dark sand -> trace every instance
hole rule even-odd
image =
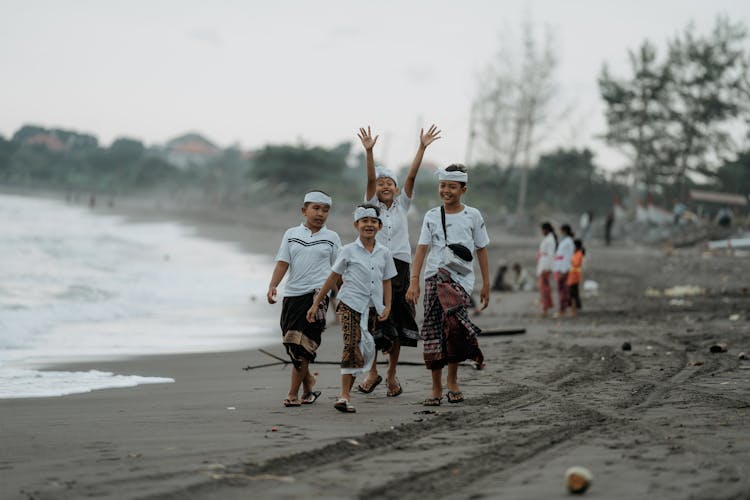
[[[483,327],[527,327],[526,335],[480,338],[488,362],[485,371],[462,367],[458,377],[468,400],[459,406],[445,403],[432,414],[418,403],[429,394],[429,373],[421,367],[405,366],[398,371],[405,393],[397,398],[386,398],[384,383],[373,394],[353,396],[358,413],[345,416],[332,408],[340,383],[337,366],[316,364],[321,397],[315,405],[286,409],[280,405],[288,386],[289,368],[271,367],[244,372],[241,367],[273,361],[257,351],[149,357],[118,361],[67,365],[65,369],[98,369],[118,373],[174,377],[176,383],[99,391],[67,397],[0,401],[0,498],[68,499],[94,497],[119,498],[504,498],[511,499],[566,498],[562,475],[570,465],[587,466],[595,476],[588,498],[750,498],[750,361],[738,361],[738,351],[750,351],[750,261],[747,257],[703,256],[696,248],[669,256],[658,250],[631,247],[607,249],[595,244],[590,245],[585,278],[599,282],[599,295],[584,298],[584,313],[574,319],[538,319],[535,293],[493,294],[491,308],[475,320]],[[192,218],[200,235],[236,242],[249,251],[275,252],[282,229],[270,224],[251,228],[243,219],[204,215]],[[492,268],[502,258],[531,266],[536,249],[536,239],[509,238],[493,227]],[[693,297],[645,297],[644,290],[691,284],[707,288],[704,294]],[[332,324],[326,332],[319,359],[337,361],[341,346],[340,329]],[[709,346],[717,341],[728,342],[728,353],[709,354]],[[420,361],[419,349],[404,349],[404,360]],[[153,216],[147,209],[131,214],[143,220]],[[352,233],[332,224],[348,242]],[[632,343],[632,352],[620,350],[624,341]],[[280,355],[284,352],[279,344],[268,349]],[[281,308],[268,306],[274,316]]]

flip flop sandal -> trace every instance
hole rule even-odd
[[[459,392],[448,391],[447,396],[448,402],[451,403],[460,403],[464,401],[464,398],[462,392],[458,391]]]
[[[357,388],[359,392],[367,394],[372,393],[375,388],[381,383],[383,379],[382,376],[378,375],[376,379],[371,385],[368,389],[364,388],[361,383],[357,387]]]
[[[355,413],[356,411],[355,406],[351,405],[349,401],[343,398],[341,398],[334,404],[334,408],[341,412],[348,413]]]
[[[303,395],[303,397],[301,401],[301,404],[305,405],[314,404],[321,394],[321,391],[313,391],[311,392]]]
[[[403,391],[400,382],[396,378],[396,382],[398,385],[397,389],[393,390],[389,389],[387,393],[387,397],[396,397],[403,393]]]
[[[441,404],[442,397],[438,398],[429,398],[423,401],[422,404],[424,406],[440,406]]]
[[[286,398],[288,399],[284,399],[283,404],[286,407],[297,407],[301,406],[301,404],[299,400]]]

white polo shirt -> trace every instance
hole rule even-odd
[[[476,249],[485,248],[489,243],[489,238],[483,218],[478,209],[464,205],[464,209],[460,212],[455,214],[446,213],[446,228],[449,244],[459,243],[463,245],[474,253]],[[444,266],[445,254],[447,250],[441,219],[441,213],[440,206],[429,210],[425,215],[418,243],[419,244],[429,245],[429,253],[426,260],[425,269],[425,278],[431,277],[437,273],[438,269]],[[463,276],[447,268],[451,275],[452,279],[461,285],[468,294],[472,294],[475,278],[473,270],[469,273]]]
[[[343,276],[343,284],[337,297],[348,306],[356,311],[363,313],[372,305],[380,315],[385,307],[383,300],[383,281],[395,277],[397,273],[390,251],[377,241],[372,253],[365,248],[358,237],[354,242],[348,244],[343,247],[331,270]]]
[[[410,240],[409,242],[408,223],[407,214],[411,205],[411,199],[402,191],[394,200],[389,209],[386,204],[379,201],[376,195],[365,202],[378,206],[381,212],[381,219],[383,223],[383,228],[376,234],[376,240],[386,247],[391,253],[394,258],[408,263],[412,263]]]
[[[575,251],[575,245],[572,238],[568,236],[564,236],[560,241],[555,253],[555,259],[553,268],[555,272],[566,273],[570,270],[571,264],[571,258]]]
[[[289,263],[289,268],[287,280],[284,286],[284,296],[292,297],[306,294],[317,288],[321,288],[331,272],[331,266],[335,261],[341,247],[340,237],[333,231],[328,229],[324,226],[318,232],[314,233],[303,224],[290,228],[284,234],[275,261],[281,261]]]

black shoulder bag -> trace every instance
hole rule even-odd
[[[474,269],[472,264],[473,258],[472,252],[465,246],[457,243],[449,244],[447,238],[445,208],[441,205],[441,219],[446,245],[448,249],[445,258],[445,266],[463,276],[469,273]]]

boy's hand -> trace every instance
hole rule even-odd
[[[378,316],[378,320],[380,321],[384,321],[387,320],[390,314],[390,306],[387,306],[384,310],[382,314]]]
[[[368,126],[367,130],[361,127],[358,136],[361,141],[364,148],[368,151],[372,150],[376,143],[379,136],[378,134],[373,140],[370,129],[370,126]]]
[[[411,283],[406,293],[406,300],[411,304],[416,305],[420,295],[420,287],[416,281]]]
[[[306,316],[306,318],[309,323],[311,323],[315,322],[315,318],[318,307],[318,306],[314,305],[307,311]]]
[[[436,125],[432,124],[425,135],[423,128],[420,132],[420,143],[423,148],[425,148],[431,144],[431,143],[440,138],[441,131],[436,129]]]
[[[490,290],[489,284],[484,284],[481,290],[480,295],[480,300],[482,307],[478,310],[482,311],[487,308],[489,304],[489,300]]]
[[[277,289],[276,287],[269,287],[267,294],[267,300],[269,304],[273,304],[276,303]]]

